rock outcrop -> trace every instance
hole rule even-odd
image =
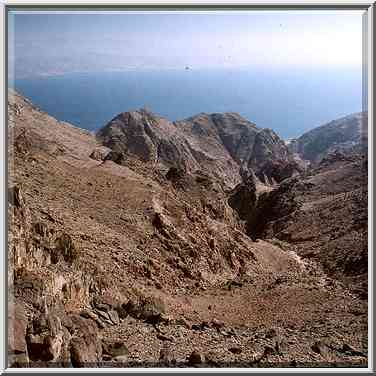
[[[317,167],[304,177],[291,178],[284,181],[276,188],[269,192],[262,193],[256,200],[252,197],[252,206],[245,217],[247,225],[247,233],[253,238],[276,238],[294,245],[299,249],[298,254],[302,257],[316,260],[322,264],[325,271],[331,276],[344,282],[361,296],[367,297],[368,262],[367,249],[368,224],[367,213],[367,159],[361,155],[348,156],[337,152],[328,155]],[[231,204],[236,209],[245,208],[238,200],[238,206]]]
[[[286,165],[291,165],[292,157],[285,143],[271,129],[261,129],[235,113],[213,114],[200,114],[182,121],[172,122],[159,116],[143,110],[119,114],[97,133],[98,140],[106,146],[123,156],[121,160],[126,164],[127,157],[136,157],[152,166],[166,169],[173,168],[193,172],[200,170],[206,171],[215,178],[223,180],[228,186],[232,187],[240,182],[239,169],[245,167],[267,176],[270,170],[263,167],[266,163],[277,161],[272,174],[281,178],[290,175]],[[280,173],[276,172],[279,168],[284,170]]]

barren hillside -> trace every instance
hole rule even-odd
[[[62,366],[67,367],[162,367],[264,367],[367,366],[367,302],[364,288],[358,291],[349,288],[346,277],[366,279],[366,250],[358,240],[366,234],[365,182],[360,167],[363,160],[328,161],[308,176],[299,175],[291,168],[290,180],[262,182],[264,163],[271,161],[282,169],[292,162],[284,142],[272,131],[263,130],[234,114],[201,115],[178,124],[141,111],[117,115],[97,136],[56,120],[16,93],[9,93],[9,229],[9,359],[13,366],[28,367]],[[249,204],[249,210],[238,210]],[[318,223],[324,215],[327,222]]]

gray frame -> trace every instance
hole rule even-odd
[[[366,11],[365,18],[367,19],[368,12],[372,14],[372,19],[376,20],[376,3],[365,2],[348,4],[338,4],[334,3],[320,4],[311,2],[302,4],[256,3],[248,5],[242,4],[221,4],[217,5],[204,3],[200,4],[178,4],[174,5],[166,4],[126,4],[122,5],[107,3],[100,3],[93,5],[82,3],[77,3],[73,5],[55,4],[21,3],[13,5],[3,5],[4,17],[4,69],[3,73],[4,83],[4,114],[3,118],[4,129],[3,134],[5,146],[3,156],[5,177],[3,186],[4,192],[3,196],[4,222],[4,253],[3,282],[6,287],[3,291],[3,303],[6,308],[2,324],[4,336],[2,344],[6,351],[7,347],[8,319],[7,321],[8,303],[8,287],[7,283],[8,255],[8,234],[7,206],[8,198],[8,134],[7,127],[8,117],[7,113],[8,93],[8,63],[7,59],[8,43],[8,13],[13,10],[48,11],[62,11],[66,10],[73,11],[84,11],[129,10],[133,11],[142,10],[156,11],[161,10],[167,11],[222,10],[234,11],[249,10],[282,10],[362,10]],[[365,89],[371,101],[367,103],[363,102],[363,108],[373,109],[373,101],[375,82],[373,71],[375,58],[374,57],[375,52],[372,47],[371,55],[365,57],[371,65],[364,73],[364,79],[369,85]],[[4,358],[0,368],[7,373],[18,374],[7,370],[7,352],[4,351]],[[376,208],[376,203],[372,199],[369,207],[371,216],[369,220],[373,226],[373,214]],[[372,338],[369,338],[370,351],[374,352],[375,328],[372,324]],[[376,172],[375,156],[371,153],[373,160],[369,170],[374,178]],[[376,373],[373,356],[368,362],[369,368],[373,371],[365,373],[370,374]],[[370,309],[374,313],[375,293],[373,289],[371,298],[369,294],[369,303],[373,303]],[[372,41],[367,46],[374,44],[376,32],[372,26],[373,34],[366,37]],[[375,269],[376,259],[372,256],[372,263],[369,267],[371,272]],[[369,142],[372,148],[376,141],[376,131]],[[373,244],[373,231],[370,231],[369,252]],[[125,372],[121,369],[110,369],[113,373]],[[369,282],[373,287],[373,276],[370,272]],[[372,111],[368,123],[373,127]],[[42,370],[37,369],[28,369],[33,373],[38,373]],[[156,368],[155,373],[162,373],[166,370]],[[217,369],[208,369],[208,372],[215,373]],[[60,369],[61,373],[68,373],[66,369]],[[314,375],[322,372],[309,372]],[[107,373],[109,369],[105,370],[103,374]],[[373,178],[372,185],[376,182]],[[345,372],[350,375],[355,373]],[[344,372],[340,368],[339,373]],[[368,320],[370,324],[370,314]],[[285,369],[288,374],[289,369]],[[370,197],[373,197],[373,191]]]

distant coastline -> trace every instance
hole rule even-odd
[[[357,71],[344,72],[335,70],[313,74],[311,71],[297,70],[281,70],[273,72],[243,68],[235,69],[202,69],[182,67],[162,70],[128,68],[127,70],[102,72],[75,72],[21,79],[9,83],[19,92],[29,98],[42,109],[62,121],[66,121],[88,130],[96,130],[103,126],[118,113],[141,108],[146,105],[154,112],[171,120],[180,120],[198,113],[236,112],[263,128],[272,128],[284,139],[295,138],[308,130],[332,120],[361,110],[361,74]],[[346,97],[338,96],[339,92],[352,93]]]

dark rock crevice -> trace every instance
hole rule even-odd
[[[279,219],[290,215],[299,208],[300,204],[296,199],[294,194],[292,188],[298,179],[289,179],[273,190],[262,193],[257,198],[256,191],[255,177],[251,177],[244,182],[236,187],[230,194],[228,201],[229,205],[237,212],[240,218],[245,221],[245,228],[246,234],[254,240],[265,237],[268,224]]]

